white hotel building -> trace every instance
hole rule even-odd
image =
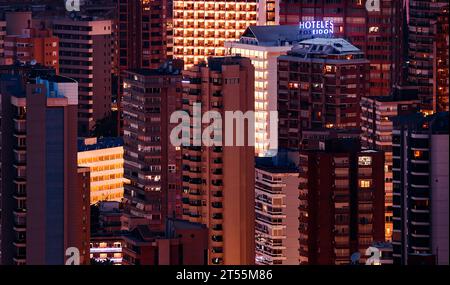
[[[239,55],[250,58],[255,68],[255,135],[255,151],[258,156],[265,156],[270,148],[270,140],[269,117],[270,111],[277,111],[277,58],[291,50],[293,43],[299,40],[299,29],[297,25],[289,25],[281,26],[251,26],[247,28],[238,41],[234,42],[225,42],[228,55]]]

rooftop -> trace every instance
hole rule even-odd
[[[364,53],[358,48],[351,44],[347,41],[341,38],[314,38],[301,41],[299,44],[295,44],[290,52],[289,51],[287,57],[304,58],[317,58],[319,59],[328,58],[328,56],[334,56],[329,59],[342,60],[365,60]],[[285,55],[280,57],[286,57]]]
[[[248,60],[250,59],[239,56],[227,56],[223,57],[209,57],[208,60],[208,65],[209,69],[213,71],[217,71],[221,72],[222,70],[222,66],[225,65],[240,65],[240,63],[244,60]]]
[[[287,44],[286,43],[291,44],[295,41],[299,41],[299,30],[298,25],[273,25],[269,26],[249,26],[244,32],[241,37],[240,41],[241,43],[252,44],[262,46],[279,46]],[[248,39],[252,39],[254,41],[248,41]]]

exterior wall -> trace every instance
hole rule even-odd
[[[148,1],[141,1],[128,0],[124,1],[118,1],[118,15],[119,63],[120,70],[143,68],[158,68],[166,59],[171,57],[172,51],[172,46],[171,39],[172,29],[171,20],[170,1],[166,0]]]
[[[279,147],[298,149],[302,138],[302,130],[314,128],[330,128],[353,129],[360,127],[360,103],[361,97],[367,95],[369,76],[369,65],[367,60],[361,59],[333,59],[325,58],[317,59],[303,58],[288,54],[278,58],[278,100],[279,122]],[[340,97],[341,93],[347,95]],[[347,107],[335,107],[338,105]]]
[[[100,201],[121,201],[124,193],[124,170],[123,166],[124,162],[123,155],[123,147],[115,147],[113,148],[100,149],[89,151],[78,152],[78,166],[90,167],[90,188],[91,192],[90,197],[90,204],[95,204]]]
[[[280,24],[297,24],[302,21],[319,20],[334,20],[334,37],[347,39],[348,41],[362,50],[370,61],[370,87],[367,93],[371,96],[385,96],[389,94],[392,86],[400,80],[402,64],[401,49],[403,44],[402,29],[404,9],[402,6],[402,1],[394,0],[380,1],[381,12],[368,12],[365,6],[366,0],[359,1],[345,0],[337,2],[322,0],[309,2],[301,0],[281,0],[280,5]]]
[[[381,152],[361,152],[305,151],[300,152],[300,177],[301,181],[299,185],[300,209],[299,221],[300,264],[350,264],[350,255],[359,250],[364,263],[365,250],[373,243],[384,241],[384,173],[379,170],[383,169],[384,157]],[[361,165],[360,157],[370,158],[365,160],[367,165]]]
[[[23,29],[30,28],[30,26],[32,22],[32,13],[30,12],[6,12],[5,15],[6,25],[6,29],[7,35],[19,35],[21,34]]]
[[[90,248],[90,258],[98,262],[103,262],[107,260],[111,261],[116,265],[122,265],[122,259],[123,255],[122,250],[122,245],[123,241],[121,237],[112,236],[108,236],[104,237],[101,236],[97,237],[91,237]]]
[[[258,2],[258,15],[257,20],[258,20],[257,24],[260,25],[279,25],[280,19],[280,0],[263,0]]]
[[[192,146],[182,148],[183,158],[183,219],[207,225],[209,229],[209,264],[224,264],[228,265],[251,264],[255,263],[254,252],[254,147],[216,146],[206,147]],[[243,111],[254,110],[254,69],[249,59],[237,57],[226,57],[210,59],[209,66],[197,65],[183,72],[185,79],[183,83],[183,109],[192,114],[194,102],[202,102],[202,114],[210,110],[219,111],[222,115],[226,111]],[[195,125],[194,128],[203,131],[206,126]],[[244,142],[248,142],[248,138],[245,134]]]
[[[35,62],[46,66],[55,68],[57,73],[59,70],[59,38],[52,36],[51,30],[24,29],[20,35],[12,35],[6,36],[4,41],[5,63],[8,64],[12,64],[16,61],[20,61],[22,63],[29,63],[34,60]]]
[[[112,32],[111,21],[107,20],[90,21],[84,20],[54,20],[53,25],[54,34],[60,39],[60,74],[75,79],[79,84],[79,129],[78,131],[80,136],[88,136],[90,131],[94,126],[96,121],[101,119],[109,115],[111,111],[111,88],[112,56],[111,52],[112,36]]]
[[[228,1],[225,3],[220,3],[213,1],[174,0],[174,57],[183,59],[187,68],[206,60],[210,56],[224,56],[226,53],[224,45],[225,41],[237,40],[249,25],[256,25],[257,21],[257,0],[242,0]]]
[[[448,135],[434,135],[431,140],[431,146],[440,146],[432,148],[431,153],[432,161],[430,177],[432,193],[431,194],[431,200],[432,210],[431,214],[432,232],[431,231],[432,238],[431,242],[432,246],[432,251],[435,253],[438,265],[449,265],[449,211],[448,207],[449,203],[449,192],[447,191],[449,188],[449,140]]]
[[[299,214],[298,191],[299,179],[297,173],[285,173],[271,172],[267,170],[256,168],[255,192],[256,220],[256,227],[255,231],[256,235],[256,263],[263,265],[299,265],[299,233],[298,235],[299,222],[298,218]],[[276,219],[282,220],[275,225],[271,225],[271,221]],[[268,188],[272,190],[263,190]]]
[[[269,141],[270,137],[269,132],[270,121],[269,112],[277,110],[277,57],[287,53],[292,47],[291,45],[270,47],[252,45],[235,42],[225,42],[225,47],[229,49],[229,55],[239,55],[245,57],[250,58],[255,68],[255,132],[255,152],[257,156],[264,156],[270,148]]]
[[[386,215],[385,238],[387,242],[392,240],[393,225],[392,220],[393,178],[392,137],[393,125],[392,118],[398,115],[416,112],[419,102],[418,100],[391,101],[379,100],[375,98],[363,97],[361,101],[361,140],[363,148],[384,151],[385,155],[385,163],[384,167],[385,175],[385,191],[386,195],[385,200]]]
[[[435,22],[438,17],[441,8],[446,4],[448,5],[448,1],[440,0],[432,2],[425,0],[419,0],[415,1],[409,1],[408,42],[408,56],[409,60],[408,73],[408,81],[412,84],[418,86],[419,90],[419,98],[421,101],[421,109],[426,113],[432,113],[434,109],[433,107],[435,91],[434,90],[438,82],[434,75],[435,45],[437,42]],[[441,51],[448,50],[444,47],[440,47]]]
[[[126,216],[144,218],[153,229],[163,230],[165,226],[165,218],[170,217],[181,217],[181,153],[179,148],[174,147],[168,139],[174,124],[170,124],[170,117],[174,111],[178,109],[181,95],[181,74],[164,73],[160,73],[156,70],[152,70],[150,74],[129,71],[124,74],[124,85],[123,109],[124,115],[124,143],[125,177],[130,180],[130,184],[125,186],[124,196],[127,202],[127,211]],[[142,105],[146,111],[142,112]]]
[[[0,21],[0,65],[2,65],[6,64],[5,60],[4,51],[4,39],[6,35],[6,22],[4,21]]]

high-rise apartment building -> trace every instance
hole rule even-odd
[[[434,43],[434,48],[433,55],[434,59],[433,78],[435,83],[433,93],[433,108],[434,112],[442,112],[449,111],[449,47],[450,49],[449,42],[449,5],[447,1],[447,5],[441,7],[435,25],[436,37]]]
[[[205,1],[185,0],[173,0],[174,50],[174,57],[179,58],[184,60],[186,66],[189,67],[202,61],[206,61],[207,57],[212,56],[223,56],[227,54],[224,46],[224,42],[238,40],[247,27],[257,24],[257,6],[260,1],[254,0],[244,0],[222,1],[209,0]]]
[[[4,53],[4,39],[6,35],[6,22],[1,20],[0,21],[0,65],[4,65],[5,64]]]
[[[196,144],[193,136],[190,141],[191,146],[184,146],[182,150],[183,156],[183,219],[204,224],[209,228],[208,248],[208,264],[242,265],[255,263],[255,235],[254,226],[255,220],[254,205],[255,201],[254,186],[255,181],[254,156],[254,148],[248,134],[242,134],[244,138],[244,146],[237,146],[235,140],[233,146],[224,146],[224,134],[221,138],[222,144],[209,146]],[[223,115],[228,111],[233,112],[240,111],[244,113],[254,110],[254,68],[249,58],[233,57],[217,57],[208,59],[208,64],[196,65],[183,72],[183,108],[192,116],[197,108],[193,105],[201,102],[201,115],[208,111],[216,111]],[[191,130],[203,132],[208,125],[204,123],[197,124],[191,119]],[[247,131],[249,120],[255,120],[250,116],[242,129]],[[234,140],[234,129],[227,131],[227,135],[233,135]]]
[[[446,44],[442,41],[444,36],[448,38],[448,29],[446,36],[443,32],[444,23],[437,21],[439,15],[443,16],[448,13],[443,12],[446,4],[448,8],[448,1],[444,0],[431,1],[425,0],[419,0],[415,1],[409,1],[408,43],[408,59],[409,63],[408,72],[408,82],[419,87],[419,97],[421,101],[421,108],[424,113],[431,113],[434,109],[435,96],[443,97],[444,90],[439,91],[438,89],[448,78],[448,55],[447,58],[447,63],[445,63],[445,53],[449,53],[445,49],[445,44],[448,48],[448,39]],[[448,80],[447,83],[447,99],[448,97]],[[437,35],[438,30],[443,34]],[[443,78],[447,72],[447,79]],[[438,70],[438,64],[440,69],[445,70]],[[444,62],[438,62],[439,59]],[[446,24],[448,28],[448,20]]]
[[[421,263],[431,259],[436,264],[449,265],[449,189],[449,113],[438,113],[432,116],[424,116],[420,113],[394,118],[393,143],[393,221],[394,225],[393,242],[394,263],[404,265]]]
[[[59,42],[58,38],[52,35],[52,30],[44,28],[38,29],[32,28],[28,28],[23,30],[21,34],[17,35],[7,35],[4,40],[4,64],[12,64],[17,61],[23,63],[37,63],[54,68],[58,73],[59,69]]]
[[[238,55],[250,58],[255,68],[255,147],[256,155],[261,156],[267,155],[270,148],[270,120],[269,113],[272,111],[277,111],[277,61],[278,56],[283,55],[290,51],[294,42],[299,41],[299,32],[297,26],[289,26],[251,26],[247,28],[238,41],[234,42],[225,42],[225,46],[229,55]],[[271,138],[277,141],[278,138]]]
[[[110,20],[100,20],[87,17],[81,17],[73,19],[60,19],[53,21],[53,27],[54,35],[59,38],[59,54],[60,74],[74,79],[78,82],[79,86],[78,132],[80,136],[88,136],[97,121],[109,115],[111,111],[111,71],[112,57],[111,53],[112,37],[112,29]]]
[[[370,97],[365,97],[361,98],[361,142],[363,148],[383,151],[385,155],[385,163],[384,167],[385,177],[385,188],[386,240],[390,241],[392,237],[393,224],[392,223],[392,193],[393,189],[392,162],[392,135],[393,125],[392,118],[399,115],[404,115],[410,113],[414,113],[418,111],[420,102],[417,96],[417,87],[404,87],[396,86],[390,96]]]
[[[332,21],[334,25],[333,33],[335,38],[343,38],[363,51],[370,62],[370,86],[367,95],[380,96],[389,95],[391,87],[401,79],[402,61],[401,53],[404,42],[403,33],[403,26],[405,7],[403,1],[397,0],[371,1],[380,4],[379,11],[366,9],[366,0],[345,0],[339,1],[319,0],[315,1],[295,0],[281,0],[280,7],[280,24],[292,24],[297,25],[301,22],[316,21]]]
[[[279,25],[280,19],[280,0],[260,0],[262,1],[258,1],[258,12],[257,19],[258,25]]]
[[[154,230],[164,230],[165,220],[169,217],[181,217],[181,149],[172,145],[169,138],[172,129],[176,124],[170,124],[170,117],[173,112],[181,108],[181,100],[182,62],[176,60],[168,62],[159,69],[144,69],[125,71],[123,79],[124,89],[123,104],[124,126],[124,164],[125,178],[131,181],[126,185],[124,194],[125,202],[125,214],[123,218],[123,228],[132,229],[135,222],[139,220],[150,226]]]
[[[76,141],[77,137],[76,124],[78,97],[78,83],[72,79],[59,76],[50,76],[38,78],[32,83],[23,86],[21,77],[4,75],[0,81],[2,133],[1,142],[1,203],[2,213],[1,230],[2,264],[57,265],[63,265],[67,257],[66,250],[71,247],[75,247],[79,250],[81,264],[89,263],[89,212],[85,210],[89,205],[89,172],[85,169],[78,169],[76,163]]]
[[[155,69],[160,67],[166,59],[172,57],[172,24],[171,20],[172,16],[172,0],[148,0],[144,1],[132,0],[118,0],[118,41],[119,57],[118,62],[120,71],[129,69],[150,68]]]
[[[276,161],[272,161],[272,158],[257,158],[255,171],[255,225],[256,263],[262,265],[299,265],[299,236],[298,232],[299,226],[298,212],[299,207],[298,190],[299,180],[298,169],[294,162],[288,160]],[[297,159],[299,154],[294,152]]]
[[[77,162],[79,166],[90,168],[90,205],[95,204],[100,201],[121,201],[124,195],[124,183],[126,183],[126,179],[124,179],[123,138],[80,138],[78,141],[78,149]]]
[[[332,39],[317,38],[303,41],[294,47],[287,55],[283,55],[278,58],[278,101],[279,123],[279,147],[298,149],[302,138],[301,133],[303,129],[325,128],[354,129],[360,128],[360,98],[368,94],[369,84],[369,62],[362,51],[343,39]]]
[[[326,140],[318,150],[301,150],[299,166],[300,173],[299,196],[299,228],[300,264],[313,264],[330,265],[349,264],[353,253],[360,252],[362,262],[366,260],[365,251],[375,242],[384,241],[384,156],[382,152],[370,150],[359,151],[359,140],[352,139]]]

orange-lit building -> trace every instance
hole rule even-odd
[[[59,39],[53,35],[51,30],[44,28],[40,29],[28,28],[23,30],[21,35],[6,35],[4,42],[4,48],[5,64],[12,64],[16,61],[23,63],[27,63],[34,62],[39,63],[45,66],[53,67],[58,73],[59,69]]]
[[[224,45],[224,41],[233,41],[238,40],[247,27],[253,25],[257,25],[257,10],[258,0],[252,0],[218,1],[209,0],[205,1],[183,0],[174,0],[174,11],[173,15],[174,35],[174,57],[183,59],[187,67],[191,66],[207,59],[208,56],[224,56],[226,52]]]

